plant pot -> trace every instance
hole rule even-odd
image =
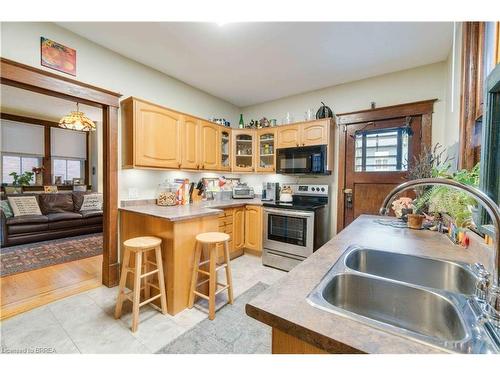
[[[407,222],[408,220],[408,215],[413,213],[413,209],[410,208],[408,209],[403,208],[401,211],[401,215],[400,219],[404,222]]]
[[[35,175],[35,185],[40,186],[44,185],[43,184],[43,175],[40,173],[39,173]]]
[[[421,229],[422,227],[423,222],[424,218],[424,215],[416,214],[408,214],[408,227],[411,229]]]

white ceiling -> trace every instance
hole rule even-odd
[[[71,101],[66,100],[2,84],[0,87],[0,108],[1,112],[57,122],[65,115],[72,111],[76,111],[76,103]],[[92,121],[102,122],[102,110],[96,107],[80,104],[79,109],[85,113]]]
[[[149,66],[238,106],[242,107],[334,85],[446,60],[450,51],[452,40],[452,22],[412,23],[336,22],[314,23],[309,22],[231,23],[220,26],[214,23],[168,22],[131,23],[127,22],[79,22],[75,23],[58,23],[63,27],[125,56]]]

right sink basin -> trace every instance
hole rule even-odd
[[[345,260],[345,265],[349,268],[356,271],[406,283],[457,293],[468,295],[472,295],[474,292],[476,279],[472,272],[465,267],[457,263],[449,261],[422,257],[378,250],[364,248],[360,248],[349,253]]]

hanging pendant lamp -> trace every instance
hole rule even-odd
[[[67,129],[75,130],[80,131],[95,131],[96,127],[95,123],[87,117],[84,113],[79,111],[79,105],[77,102],[77,111],[71,111],[69,115],[62,117],[59,122],[59,127]]]

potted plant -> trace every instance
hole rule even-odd
[[[16,186],[29,186],[31,181],[33,180],[33,177],[34,173],[32,172],[27,171],[19,175],[15,172],[11,172],[9,175],[13,177],[13,185]]]
[[[422,229],[423,224],[425,217],[420,209],[415,208],[415,210],[413,213],[409,213],[407,217],[408,227],[408,228],[413,229],[418,229],[416,230]]]
[[[393,202],[392,204],[392,208],[397,218],[398,218],[405,222],[407,221],[408,214],[412,214],[413,212],[414,207],[413,203],[413,199],[412,199],[408,197],[401,197]]]

